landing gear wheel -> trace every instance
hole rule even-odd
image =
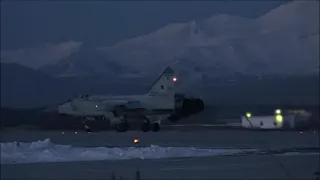
[[[148,132],[150,129],[150,124],[148,123],[143,123],[141,129],[143,132]]]
[[[120,123],[116,125],[116,130],[119,132],[125,132],[129,129],[129,125],[127,121],[126,115],[124,115],[124,116],[121,123]]]
[[[152,131],[154,132],[158,132],[160,130],[160,126],[159,123],[154,123],[152,126]]]
[[[89,122],[88,117],[83,117],[82,122],[84,130],[88,133],[91,132],[90,127],[88,125]]]
[[[146,117],[143,123],[142,122],[141,130],[144,132],[148,132],[150,129],[150,123],[148,119]]]
[[[123,122],[116,125],[116,130],[119,132],[126,132],[128,130],[128,126],[129,127],[127,122]]]

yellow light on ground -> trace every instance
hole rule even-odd
[[[249,118],[251,117],[251,113],[246,113],[246,117]]]
[[[276,122],[279,123],[283,123],[283,116],[281,115],[276,115]]]
[[[275,112],[275,114],[281,114],[281,110],[280,109],[276,109]]]
[[[139,139],[136,138],[132,141],[135,143],[139,143]]]

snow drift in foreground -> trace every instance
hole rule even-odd
[[[121,148],[117,147],[112,148],[104,147],[85,148],[79,147],[73,147],[69,145],[56,145],[51,142],[49,138],[42,141],[27,143],[12,142],[6,143],[1,143],[1,164],[25,163],[48,162],[58,162],[81,161],[113,160],[130,159],[154,159],[163,158],[186,157],[214,156],[217,155],[230,155],[253,150],[235,149],[203,149],[191,147],[163,147],[152,145],[149,147],[125,147]]]

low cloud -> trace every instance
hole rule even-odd
[[[58,43],[59,44],[48,43],[44,45],[36,47],[23,49],[13,50],[1,50],[1,62],[13,63],[17,63],[30,68],[36,69],[49,65],[56,63],[62,59],[67,57],[71,54],[78,51],[82,44],[81,42],[71,41],[66,41],[68,42]]]

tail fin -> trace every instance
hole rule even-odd
[[[176,78],[174,75],[174,71],[172,68],[168,67],[163,71],[163,72],[156,80],[152,85],[148,93],[148,96],[161,96],[174,97],[175,91],[175,83],[177,79]]]

